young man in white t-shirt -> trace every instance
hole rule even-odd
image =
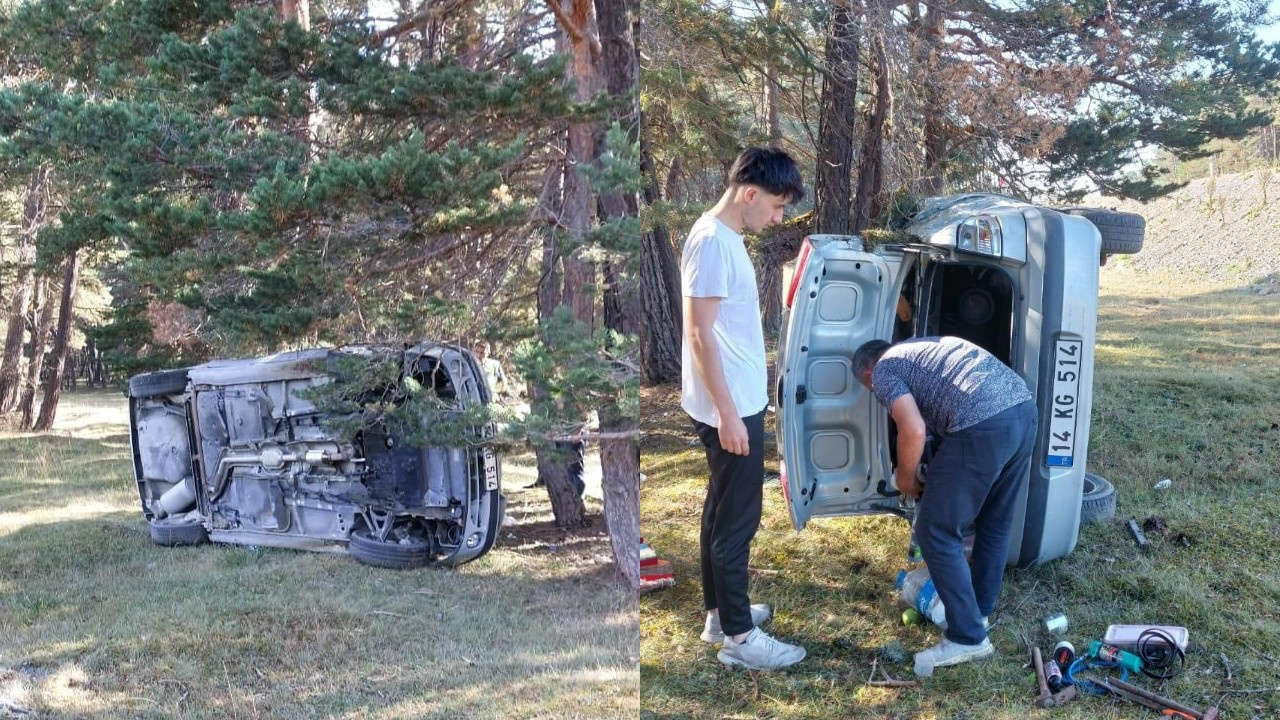
[[[707,618],[701,638],[709,643],[724,642],[717,658],[724,664],[772,670],[796,663],[806,655],[802,647],[778,641],[756,627],[770,617],[769,605],[750,605],[748,593],[748,549],[759,525],[762,507],[764,414],[768,402],[766,358],[755,272],[744,244],[743,231],[756,233],[782,220],[785,206],[804,197],[803,181],[793,159],[778,148],[749,148],[738,157],[729,172],[727,188],[720,201],[692,226],[681,256],[684,331],[682,370],[682,406],[691,417],[708,459],[710,478],[701,521],[701,569]]]

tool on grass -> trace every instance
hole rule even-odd
[[[1160,711],[1163,715],[1191,720],[1218,720],[1219,709],[1214,705],[1203,713],[1190,707],[1115,678],[1108,678],[1098,682],[1113,693],[1119,696]]]
[[[1102,678],[1093,681],[1098,685],[1119,698],[1142,705],[1161,713],[1171,715],[1176,711],[1161,704],[1155,700],[1133,692],[1118,686],[1115,678]],[[1188,716],[1185,720],[1196,720]]]
[[[1147,541],[1135,518],[1131,518],[1128,522],[1127,525],[1139,548],[1145,550],[1147,547]]]
[[[1095,640],[1090,642],[1086,656],[1110,662],[1114,662],[1126,668],[1132,672],[1141,673],[1143,667],[1141,658],[1131,653]]]
[[[1073,685],[1067,685],[1057,692],[1051,692],[1045,668],[1045,664],[1042,656],[1039,647],[1032,647],[1033,664],[1035,669],[1039,693],[1036,703],[1036,707],[1049,708],[1061,706],[1078,697],[1078,689]]]

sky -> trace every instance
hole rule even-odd
[[[1275,42],[1280,41],[1280,22],[1257,29],[1256,36],[1268,42]],[[1280,19],[1280,0],[1270,0],[1268,7],[1269,14],[1274,18]]]

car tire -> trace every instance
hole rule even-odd
[[[1116,490],[1110,482],[1100,476],[1087,472],[1084,478],[1084,484],[1081,509],[1081,524],[1109,521],[1116,515]]]
[[[164,370],[137,375],[130,378],[129,383],[129,397],[149,397],[171,395],[185,392],[188,382],[188,369],[176,369],[174,370]]]
[[[154,543],[164,546],[189,546],[202,544],[208,541],[208,534],[202,522],[186,520],[180,521],[167,518],[149,521],[150,537]]]
[[[1062,212],[1086,218],[1097,227],[1101,236],[1101,251],[1102,255],[1119,254],[1133,254],[1139,252],[1143,245],[1145,234],[1145,217],[1135,213],[1089,208],[1064,208]]]
[[[415,542],[405,544],[383,541],[374,536],[368,528],[358,528],[350,534],[348,545],[348,552],[355,561],[369,566],[393,569],[415,569],[429,565],[433,556],[430,542],[424,539],[414,538]]]

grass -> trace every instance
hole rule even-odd
[[[19,708],[34,718],[353,718],[635,718],[639,706],[636,598],[616,581],[597,501],[588,505],[597,518],[592,529],[568,536],[554,530],[544,490],[521,490],[533,473],[508,459],[503,478],[517,526],[506,528],[493,552],[456,570],[387,571],[359,566],[346,556],[209,544],[190,549],[153,546],[138,508],[131,471],[124,405],[117,393],[64,393],[59,427],[47,435],[0,436],[0,596],[0,718]]]
[[[785,672],[749,672],[721,667],[713,649],[697,639],[702,617],[697,532],[707,467],[671,387],[646,389],[641,514],[643,535],[675,568],[676,586],[641,598],[641,718],[960,718],[995,720],[1019,718],[1110,719],[1154,717],[1155,713],[1120,701],[1090,696],[1057,710],[1034,709],[1035,685],[1025,664],[1030,642],[1048,651],[1055,641],[1040,630],[1042,617],[1061,610],[1071,621],[1066,637],[1080,649],[1115,622],[1187,626],[1193,650],[1177,679],[1161,684],[1144,678],[1136,683],[1201,710],[1220,702],[1225,718],[1280,717],[1280,424],[1280,298],[1242,289],[1206,286],[1109,267],[1103,271],[1089,467],[1117,486],[1117,519],[1084,527],[1072,555],[1031,569],[1008,571],[991,638],[998,650],[993,660],[940,670],[916,688],[886,689],[866,685],[873,662],[885,647],[898,642],[909,659],[886,664],[894,677],[911,679],[910,654],[939,640],[936,627],[901,625],[891,579],[905,564],[907,525],[892,517],[824,519],[812,522],[802,534],[793,531],[776,479],[776,457],[769,447],[764,518],[751,555],[753,600],[772,603],[778,611],[768,630],[808,648],[808,658]],[[1124,523],[1130,518],[1150,522],[1145,553],[1137,548]],[[1173,483],[1166,491],[1151,487],[1166,477]]]

